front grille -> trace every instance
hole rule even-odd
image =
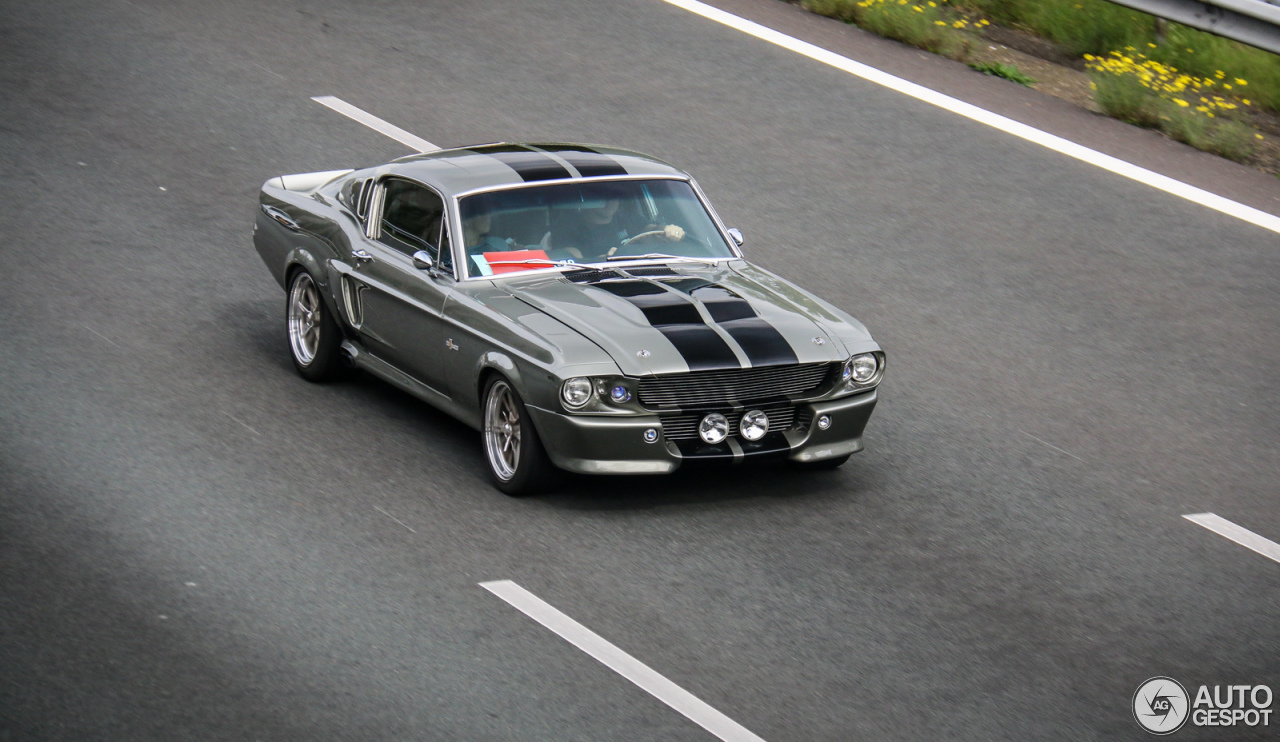
[[[745,405],[757,400],[808,396],[815,393],[832,372],[833,364],[817,363],[756,368],[689,372],[640,379],[638,383],[638,400],[644,406],[651,408],[688,408],[707,409],[727,405]]]
[[[706,413],[667,415],[660,416],[664,437],[670,441],[691,440],[699,440],[698,431],[699,424]],[[786,407],[762,408],[769,420],[769,432],[779,432],[792,428],[796,411],[794,407]],[[738,435],[738,426],[742,415],[724,410],[719,410],[729,419],[729,436]]]

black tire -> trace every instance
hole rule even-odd
[[[482,404],[482,449],[489,473],[496,487],[508,495],[520,497],[548,491],[559,483],[561,473],[549,459],[519,394],[511,383],[501,376],[495,374],[486,382]]]
[[[325,304],[318,285],[308,271],[299,268],[289,280],[286,303],[286,328],[292,360],[299,374],[310,381],[319,382],[333,380],[344,376],[347,369],[341,357],[340,349],[342,338],[340,329]]]
[[[851,454],[816,461],[804,462],[791,462],[792,466],[803,471],[818,471],[833,470],[845,464],[849,459]]]

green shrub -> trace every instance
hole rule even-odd
[[[970,37],[961,30],[969,26],[969,20],[946,12],[943,6],[944,0],[802,0],[802,6],[809,10],[857,24],[860,28],[954,59],[965,60],[972,45]]]
[[[1112,117],[1129,123],[1152,128],[1159,128],[1161,114],[1164,107],[1160,105],[1161,99],[1141,84],[1137,78],[1128,75],[1122,76],[1105,73],[1095,73],[1091,75],[1095,100],[1103,112]]]
[[[854,11],[856,4],[855,0],[802,0],[801,6],[810,11],[822,15],[834,18],[850,23],[856,22],[856,17]]]

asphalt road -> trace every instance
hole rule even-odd
[[[1146,739],[1129,712],[1139,682],[1163,674],[1187,684],[1280,684],[1280,566],[1182,518],[1208,511],[1280,541],[1275,474],[1280,455],[1280,256],[1277,235],[971,122],[656,1],[280,2],[5,0],[0,12],[0,500],[0,740],[709,740],[711,735],[478,586],[488,580],[513,580],[766,740]],[[748,255],[859,316],[889,353],[889,373],[862,452],[838,471],[807,476],[769,469],[666,478],[576,479],[563,493],[509,500],[485,480],[477,434],[374,379],[314,386],[292,372],[283,331],[284,297],[250,247],[257,187],[272,175],[361,166],[408,153],[403,146],[309,100],[332,94],[442,146],[502,140],[589,141],[644,150],[692,171],[729,222],[746,232]],[[1267,208],[1280,194],[1278,182],[769,0],[725,6],[867,61]],[[1182,729],[1176,739],[1274,739],[1278,718],[1266,729]]]

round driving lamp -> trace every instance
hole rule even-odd
[[[565,405],[570,408],[577,409],[583,407],[590,399],[592,395],[592,383],[584,377],[575,377],[565,381],[562,387],[562,398]]]
[[[739,432],[742,437],[749,441],[756,441],[762,438],[769,430],[769,420],[766,414],[760,410],[753,410],[746,413],[742,418],[739,425]]]
[[[865,383],[874,378],[878,370],[878,362],[876,356],[870,353],[856,355],[850,359],[846,366],[847,371],[855,382],[861,383]]]
[[[610,391],[610,398],[613,402],[621,404],[627,402],[631,399],[631,394],[627,387],[620,385],[615,385]]]
[[[699,437],[708,444],[717,444],[725,440],[728,435],[729,426],[727,418],[723,415],[718,413],[710,413],[703,418],[699,426]]]

